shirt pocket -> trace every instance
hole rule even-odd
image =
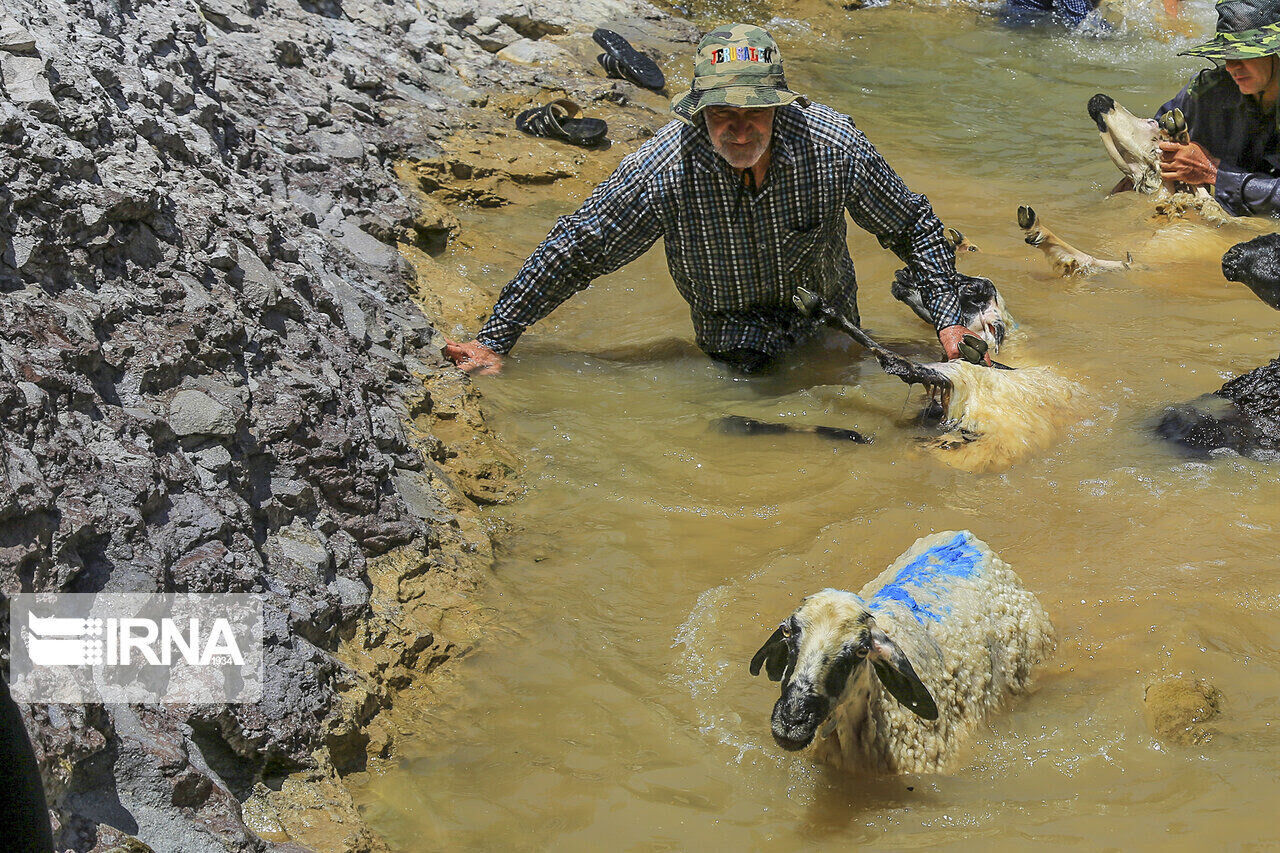
[[[822,223],[817,223],[810,226],[783,231],[779,252],[779,264],[783,275],[791,274],[812,260],[816,255],[816,249],[822,233]]]

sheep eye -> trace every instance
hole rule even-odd
[[[792,635],[792,630],[789,623],[783,623],[780,627],[782,637],[786,639],[790,639]]]
[[[865,658],[869,652],[869,648],[862,646],[860,646],[855,649],[854,654],[859,658]]]

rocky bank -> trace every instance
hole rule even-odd
[[[5,0],[0,15],[0,581],[2,591],[227,591],[260,593],[267,603],[266,684],[262,703],[239,706],[33,706],[25,709],[62,850],[378,850],[385,846],[361,820],[340,778],[390,754],[411,719],[396,718],[395,697],[474,644],[479,627],[471,594],[483,580],[493,551],[478,505],[509,499],[517,490],[517,464],[490,436],[475,389],[439,356],[442,331],[474,330],[490,299],[432,259],[461,234],[456,206],[508,204],[530,189],[596,180],[665,119],[666,97],[603,76],[589,34],[606,24],[656,52],[674,85],[683,77],[694,26],[638,0],[444,0]],[[523,137],[510,128],[515,111],[563,94],[610,121],[612,145],[589,151]]]

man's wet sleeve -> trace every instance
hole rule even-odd
[[[1273,217],[1280,216],[1280,178],[1270,176],[1263,173],[1245,173],[1219,167],[1214,196],[1228,213],[1238,216],[1256,215]]]
[[[515,277],[504,287],[487,321],[477,335],[478,342],[501,355],[509,352],[525,329],[546,316],[569,297],[586,288],[594,279],[616,270],[645,252],[661,236],[660,219],[646,196],[647,160],[644,147],[623,160],[611,177],[601,184],[575,213],[560,217],[550,233],[529,257]]]
[[[877,237],[881,245],[891,250],[904,262],[921,288],[924,301],[939,330],[962,322],[954,259],[954,249],[946,242],[941,224],[924,196],[912,192],[861,133],[857,131],[857,138],[851,150],[849,192],[846,207],[855,224]]]

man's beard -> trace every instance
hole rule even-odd
[[[769,137],[760,137],[749,147],[723,144],[719,139],[712,139],[714,149],[733,169],[744,169],[752,167],[761,159],[768,147]]]

